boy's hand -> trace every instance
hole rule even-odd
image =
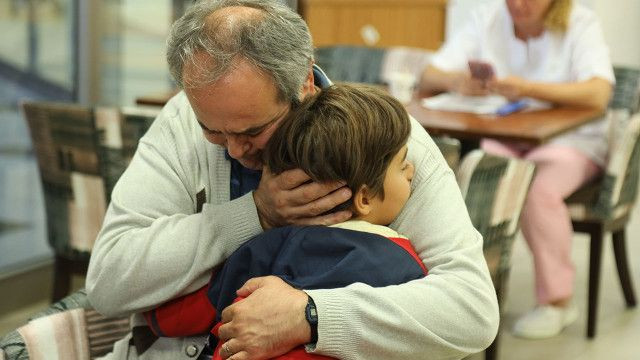
[[[351,190],[342,182],[315,183],[310,181],[310,177],[300,169],[289,170],[277,175],[272,174],[265,166],[258,189],[253,194],[261,224],[264,230],[275,227],[293,224],[300,225],[330,225],[348,220],[353,215],[348,211],[342,211],[321,215],[348,200],[352,195]]]

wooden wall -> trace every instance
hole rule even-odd
[[[299,0],[299,11],[308,24],[316,47],[341,44],[348,45],[367,45],[380,47],[395,46],[405,46],[416,47],[434,50],[438,49],[444,40],[447,0]],[[376,39],[375,33],[379,34],[377,41],[371,41]]]

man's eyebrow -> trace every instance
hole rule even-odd
[[[282,111],[269,120],[265,124],[254,126],[256,127],[249,128],[241,132],[231,132],[228,134],[235,135],[246,135],[257,134],[259,133],[271,125],[276,121],[282,117],[284,111]],[[213,133],[221,133],[221,131],[215,130],[210,129],[197,119],[198,125],[204,130]]]
[[[252,134],[260,133],[264,129],[271,125],[271,124],[279,119],[281,114],[279,114],[274,117],[265,123],[251,128],[249,128],[243,131],[238,133],[234,133],[232,132],[231,134],[239,135]]]
[[[206,127],[203,123],[198,120],[197,121],[198,123],[201,128],[206,131],[211,132],[220,132],[218,131],[212,130]]]

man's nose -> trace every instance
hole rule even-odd
[[[227,136],[227,149],[230,156],[235,159],[238,159],[244,156],[244,155],[250,148],[250,144],[245,140],[238,136]]]

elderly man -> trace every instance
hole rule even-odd
[[[94,249],[87,279],[89,298],[97,310],[106,314],[134,314],[131,335],[117,343],[109,359],[148,359],[207,358],[201,353],[207,336],[188,338],[157,338],[151,333],[139,313],[205,285],[213,269],[242,244],[266,229],[288,224],[333,224],[349,219],[349,212],[327,212],[351,197],[351,190],[339,183],[314,183],[300,170],[287,171],[277,176],[262,168],[262,149],[285,114],[303,98],[329,85],[329,80],[313,63],[313,51],[308,28],[298,15],[274,0],[212,0],[199,2],[172,26],[167,56],[172,74],[183,90],[168,103],[141,142],[131,164],[115,188],[105,222]],[[307,351],[343,359],[460,358],[489,346],[496,332],[499,318],[496,298],[482,254],[482,240],[471,224],[451,170],[446,165],[436,146],[419,124],[413,120],[408,157],[416,166],[410,200],[391,227],[408,236],[429,272],[425,278],[396,286],[377,288],[358,283],[345,288],[314,290],[295,289],[277,277],[253,278],[237,291],[245,299],[224,310],[219,335],[224,343],[222,357],[233,359],[263,359],[277,356],[304,343]]]

